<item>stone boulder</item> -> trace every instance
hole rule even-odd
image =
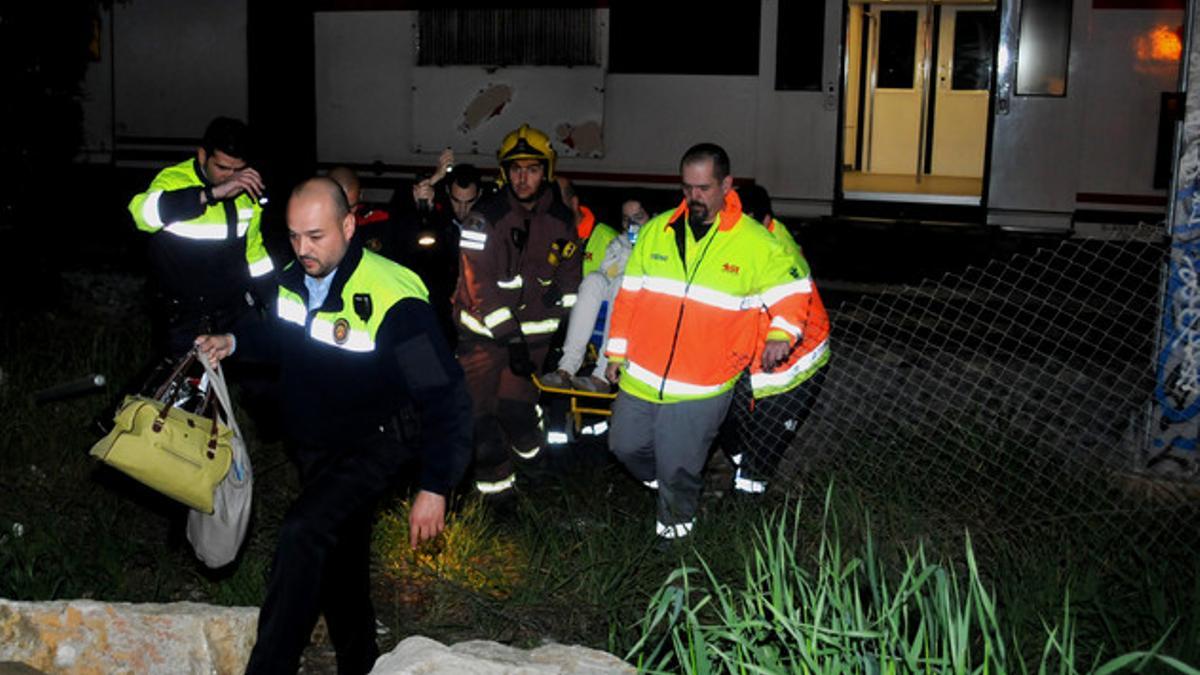
[[[195,603],[148,604],[104,603],[83,600],[52,602],[17,602],[0,599],[0,675],[31,675],[37,673],[72,675],[112,675],[241,674],[245,669],[256,635],[257,609],[220,607]],[[379,658],[372,673],[376,675],[420,674],[425,675],[600,675],[635,672],[634,668],[612,655],[588,648],[550,643],[533,649],[523,650],[489,641],[470,641],[448,646],[428,638],[416,636],[405,639],[391,652]],[[324,672],[324,666],[306,667],[306,672]]]
[[[579,646],[548,644],[529,650],[523,650],[489,641],[470,641],[456,644],[449,647],[429,638],[414,636],[404,640],[391,652],[381,657],[376,663],[371,675],[584,675],[598,675],[634,673],[634,668],[611,654]]]
[[[186,602],[166,604],[103,603],[83,600],[55,602],[15,602],[0,599],[0,662],[19,662],[48,673],[112,675],[124,673],[142,675],[194,673],[199,674],[241,674],[244,670],[254,641],[258,610],[254,608],[226,608]]]

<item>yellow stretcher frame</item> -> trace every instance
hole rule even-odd
[[[572,419],[575,433],[579,434],[582,428],[582,419],[584,414],[590,414],[605,417],[611,416],[611,408],[589,407],[581,403],[579,399],[614,400],[617,396],[616,392],[606,393],[546,386],[540,380],[535,373],[531,378],[536,387],[541,391],[547,393],[568,396],[570,401],[569,413]]]

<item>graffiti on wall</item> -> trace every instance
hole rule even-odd
[[[1197,471],[1196,455],[1197,439],[1200,434],[1200,183],[1194,183],[1178,197],[1185,202],[1186,222],[1178,223],[1173,230],[1162,324],[1161,350],[1158,356],[1155,393],[1156,423],[1149,460],[1150,468],[1180,470],[1190,474]]]

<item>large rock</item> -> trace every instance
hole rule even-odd
[[[255,636],[258,609],[217,607],[193,603],[151,604],[105,603],[78,601],[28,603],[0,600],[0,662],[20,662],[46,672],[76,675],[155,674],[239,674],[244,671]]]
[[[429,638],[414,636],[404,640],[392,651],[378,660],[370,675],[545,675],[560,674],[583,675],[603,675],[615,673],[633,673],[636,669],[611,654],[583,647],[549,644],[530,650],[523,650],[488,641],[468,641],[449,647]]]

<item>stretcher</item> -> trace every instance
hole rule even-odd
[[[531,376],[533,382],[540,391],[546,394],[568,397],[569,403],[567,414],[576,438],[584,431],[584,415],[593,415],[607,418],[612,414],[609,406],[616,397],[616,392],[607,393],[547,386],[543,384],[536,374]]]

